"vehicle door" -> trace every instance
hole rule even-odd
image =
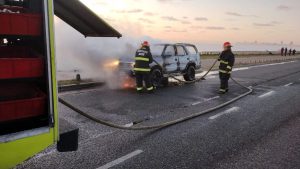
[[[163,65],[165,69],[168,73],[175,72],[179,70],[179,63],[178,56],[176,56],[175,50],[175,46],[173,45],[167,45],[165,48],[165,49],[162,56],[163,58]]]
[[[179,61],[179,63],[180,71],[184,71],[186,68],[188,63],[190,62],[190,58],[188,54],[183,45],[176,45],[176,56],[178,57]]]

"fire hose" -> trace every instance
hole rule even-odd
[[[85,112],[82,110],[76,107],[70,103],[65,100],[61,98],[58,99],[60,103],[61,103],[77,113],[97,123],[114,128],[125,130],[144,130],[157,129],[166,127],[180,123],[200,116],[214,111],[229,105],[252,93],[253,91],[252,87],[247,87],[242,84],[241,84],[232,78],[233,82],[244,88],[248,90],[248,91],[230,100],[219,105],[200,112],[196,113],[170,121],[155,125],[149,126],[125,127],[127,126],[117,124],[101,119],[99,119],[93,116],[89,115],[89,113]],[[219,60],[216,60],[209,70],[200,78],[193,81],[183,83],[193,83],[198,82],[205,78],[208,74],[213,68],[218,61]],[[170,77],[182,82],[184,82],[175,77],[170,76]]]

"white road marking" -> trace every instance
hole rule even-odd
[[[218,76],[214,76],[212,75],[210,76],[209,76],[205,79],[213,79],[217,77]]]
[[[217,114],[208,118],[211,120],[213,120],[217,118],[226,114],[230,114],[230,113],[239,111],[241,109],[238,107],[233,107],[227,110]]]
[[[131,121],[131,123],[125,124],[124,127],[132,127],[134,125]]]
[[[144,152],[141,150],[137,150],[124,156],[113,161],[102,166],[96,169],[108,169],[117,165],[129,159],[142,153]]]
[[[231,71],[234,71],[247,70],[251,68],[247,67],[241,67],[239,68],[235,68]]]
[[[268,97],[276,93],[274,92],[276,91],[272,91],[265,93],[257,97],[261,98]]]
[[[286,87],[287,87],[295,83],[289,83],[283,86]]]
[[[293,63],[297,61],[290,61],[288,62],[282,62],[278,63],[266,64],[262,65],[250,66],[250,68],[261,67],[269,66],[280,65],[289,63]]]
[[[213,100],[220,98],[220,96],[216,96],[211,98],[205,99],[202,101],[197,102],[193,103],[192,102],[192,106],[198,105],[205,102]]]
[[[253,66],[243,67],[234,68],[233,71],[238,71],[247,70],[253,68],[261,67],[272,66],[285,64],[289,63],[293,63],[297,61],[290,61],[288,62],[282,62],[278,63],[266,64]],[[207,78],[210,78],[211,75],[211,78],[215,78],[217,76],[213,76],[219,74],[219,71],[212,71],[208,73]],[[207,71],[202,71],[204,72],[198,73],[195,75],[198,77],[202,76],[207,73]]]

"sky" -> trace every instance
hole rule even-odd
[[[152,44],[165,42],[170,43],[174,42],[192,43],[196,45],[200,52],[211,51],[222,51],[222,44],[226,41],[230,41],[234,46],[233,51],[279,51],[281,47],[296,48],[299,52],[300,48],[300,23],[298,18],[300,15],[300,0],[200,0],[80,0],[101,18],[111,25],[123,35],[121,39],[113,38],[86,38],[78,32],[55,16],[56,49],[58,64],[58,70],[72,70],[77,69],[84,70],[90,74],[106,59],[127,57],[132,58],[136,50],[140,45],[142,41],[147,40]]]
[[[156,39],[160,39],[165,41],[215,44],[230,40],[234,43],[269,43],[300,44],[300,24],[299,20],[300,12],[300,0],[217,0],[80,0],[107,22],[112,25],[125,36],[138,37],[147,36]]]

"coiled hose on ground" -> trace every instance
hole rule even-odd
[[[244,93],[239,96],[232,99],[231,100],[214,107],[197,113],[174,120],[162,123],[157,125],[147,126],[136,126],[128,127],[121,125],[116,124],[102,119],[98,119],[98,118],[92,116],[78,108],[73,105],[65,100],[61,98],[59,98],[59,102],[76,112],[81,115],[97,123],[107,126],[119,129],[126,130],[146,130],[162,128],[177,124],[186,121],[200,116],[201,115],[209,113],[229,105],[238,100],[252,93],[253,91],[252,87],[247,87],[241,84],[232,78],[233,82],[244,88],[248,90],[248,91]],[[219,60],[216,60],[207,72],[200,78],[193,81],[187,82],[181,80],[173,76],[169,76],[172,78],[186,84],[198,82],[205,78],[208,74],[211,71],[218,61]]]

